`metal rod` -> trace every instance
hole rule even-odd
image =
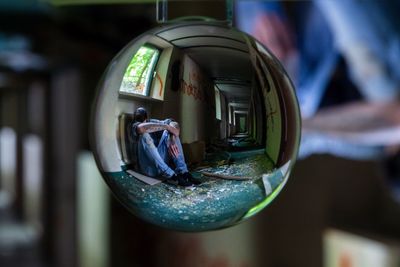
[[[233,23],[233,15],[234,1],[232,0],[226,0],[226,20],[231,27]]]
[[[156,19],[158,23],[163,23],[167,21],[168,19],[168,0],[157,0],[156,3]]]

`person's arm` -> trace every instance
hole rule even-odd
[[[151,119],[147,120],[148,122],[155,123],[170,124],[171,120],[172,121],[174,120],[169,118],[168,119],[162,120],[155,119]]]
[[[174,158],[177,158],[179,155],[179,149],[176,143],[176,138],[179,138],[178,135],[171,135],[170,138],[169,147],[168,145],[170,155]],[[178,130],[178,134],[180,131],[180,127],[178,123],[174,121],[172,121],[169,125]]]
[[[172,135],[170,138],[170,143],[168,147],[168,150],[170,154],[173,158],[177,158],[178,157],[180,152],[179,153],[179,149],[175,141],[175,135]]]
[[[147,122],[149,123],[143,123],[139,124],[137,128],[137,132],[140,134],[149,133],[166,130],[173,134],[174,135],[179,136],[179,130],[167,124],[159,123]]]

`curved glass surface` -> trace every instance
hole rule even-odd
[[[112,61],[100,82],[92,119],[92,144],[98,166],[113,193],[135,215],[151,223],[168,228],[183,231],[202,231],[228,227],[254,215],[270,203],[282,189],[286,182],[297,155],[300,135],[300,116],[294,89],[287,74],[274,56],[252,37],[228,26],[210,22],[194,22],[166,25],[145,33],[127,45]],[[172,173],[183,178],[177,186],[168,178]],[[147,113],[145,122],[136,112],[139,107]],[[177,146],[177,152],[169,151],[172,142]],[[181,181],[201,182],[191,186]],[[173,131],[170,127],[179,128],[179,134]],[[186,169],[193,178],[187,178]]]

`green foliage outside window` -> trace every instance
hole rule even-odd
[[[148,96],[152,79],[152,73],[158,58],[159,50],[151,47],[146,46],[142,46],[133,57],[127,68],[123,78],[121,86],[119,91],[124,92],[138,94]]]

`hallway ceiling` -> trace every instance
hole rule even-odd
[[[229,102],[236,101],[249,101],[251,92],[250,88],[253,75],[253,68],[250,59],[248,46],[242,33],[224,25],[216,24],[211,26],[202,24],[196,25],[191,25],[184,24],[158,32],[157,36],[167,41],[191,57],[215,83],[218,88],[225,96]]]

